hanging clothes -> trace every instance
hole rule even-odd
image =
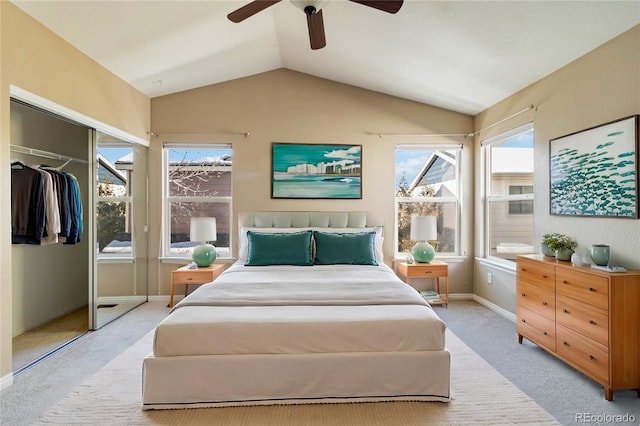
[[[44,192],[44,177],[36,170],[20,162],[13,162],[11,165],[11,203],[12,243],[17,244],[39,244],[45,232],[45,224],[46,218]]]
[[[11,166],[12,178],[11,184],[12,190],[12,244],[52,244],[58,242],[66,244],[76,244],[81,241],[83,230],[83,209],[79,184],[76,178],[72,174],[52,169],[45,166],[36,169],[19,162],[13,162]]]
[[[75,176],[68,173],[63,173],[67,178],[71,189],[69,192],[69,200],[71,220],[71,225],[69,235],[68,235],[64,244],[75,244],[81,241],[83,230],[83,221],[82,216],[83,212],[81,200],[81,196],[79,184]]]
[[[41,245],[50,244],[54,244],[58,242],[58,234],[60,231],[60,216],[58,206],[58,199],[55,186],[53,185],[54,177],[50,171],[39,169],[37,170],[44,176],[44,191],[45,213],[46,220],[45,229],[45,234],[41,241]]]

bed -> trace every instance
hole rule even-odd
[[[357,212],[331,213],[310,212],[306,213],[248,213],[240,218],[238,260],[211,284],[202,286],[178,303],[155,330],[153,352],[143,360],[142,409],[161,409],[279,404],[360,402],[402,400],[447,402],[450,398],[450,356],[445,344],[445,324],[415,290],[401,281],[383,261],[381,228],[366,227],[366,214]]]

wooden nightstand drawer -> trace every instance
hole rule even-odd
[[[174,283],[178,283],[201,284],[211,282],[215,278],[214,275],[210,269],[202,268],[198,269],[183,269],[176,271],[172,271],[172,279]]]
[[[565,327],[557,325],[557,341],[556,345],[558,354],[587,374],[602,383],[609,384],[609,353],[607,347],[593,340],[587,338]]]
[[[555,291],[555,269],[553,265],[549,265],[542,262],[522,258],[518,258],[517,263],[517,278],[518,282],[523,281],[551,291]]]
[[[608,311],[604,309],[581,302],[575,300],[566,296],[558,294],[556,304],[557,308],[556,321],[561,325],[578,332],[593,339],[606,346],[609,344],[608,329]]]
[[[524,282],[517,282],[517,304],[518,310],[521,306],[539,313],[549,319],[554,320],[556,313],[555,293],[540,287]]]
[[[609,305],[608,294],[608,278],[577,271],[569,271],[559,268],[556,274],[556,290],[558,294],[562,294],[573,298],[602,308],[607,309]]]
[[[409,278],[426,278],[437,277],[442,276],[443,277],[448,275],[448,265],[435,264],[423,265],[415,264],[409,265],[403,264],[398,265],[399,270],[403,266],[405,267],[405,271],[399,273],[402,275]]]

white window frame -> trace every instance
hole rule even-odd
[[[399,240],[398,229],[398,207],[399,203],[408,202],[449,203],[455,203],[455,251],[442,253],[436,251],[436,258],[456,257],[461,255],[462,251],[461,246],[461,222],[462,200],[461,170],[462,144],[431,144],[425,143],[421,144],[397,144],[394,153],[394,169],[395,167],[395,152],[400,150],[409,151],[456,151],[456,164],[455,168],[456,178],[456,188],[457,196],[441,197],[394,197],[394,254],[395,258],[405,258],[410,253],[398,251]]]
[[[171,236],[171,202],[223,203],[228,205],[229,213],[229,248],[216,246],[217,259],[230,259],[231,257],[233,240],[232,235],[232,196],[210,197],[185,197],[169,196],[169,151],[173,149],[186,150],[190,149],[197,150],[233,150],[231,143],[209,143],[205,144],[185,143],[163,143],[162,159],[163,163],[162,172],[162,241],[161,260],[174,260],[187,261],[191,259],[191,253],[185,253],[178,254],[170,252]],[[233,195],[233,187],[231,187],[231,192]]]
[[[514,265],[514,261],[491,255],[490,238],[490,206],[492,202],[502,202],[528,200],[534,201],[534,193],[528,194],[500,195],[492,195],[491,191],[492,179],[492,172],[490,151],[492,146],[518,135],[531,131],[535,131],[533,122],[530,122],[493,137],[486,139],[481,142],[482,152],[481,158],[483,170],[483,180],[482,189],[484,197],[484,202],[483,243],[484,257],[490,261],[509,266]]]
[[[130,227],[129,232],[131,236],[131,247],[130,252],[120,253],[105,253],[96,251],[96,259],[101,262],[107,262],[109,261],[116,262],[120,260],[127,261],[131,261],[135,258],[136,250],[134,235],[134,221],[133,182],[129,179],[127,182],[127,196],[101,196],[95,195],[96,211],[98,211],[98,205],[102,202],[123,202],[127,204],[127,209],[128,218],[124,219],[129,222]],[[101,143],[100,148],[108,149],[109,148],[122,148],[124,147],[120,144],[112,146],[107,143]],[[99,225],[96,221],[96,227]]]

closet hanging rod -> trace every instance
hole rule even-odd
[[[67,156],[51,152],[28,147],[10,144],[10,151],[30,155],[36,156],[44,158],[60,160],[69,162],[72,161],[88,164],[89,162],[88,160]]]

